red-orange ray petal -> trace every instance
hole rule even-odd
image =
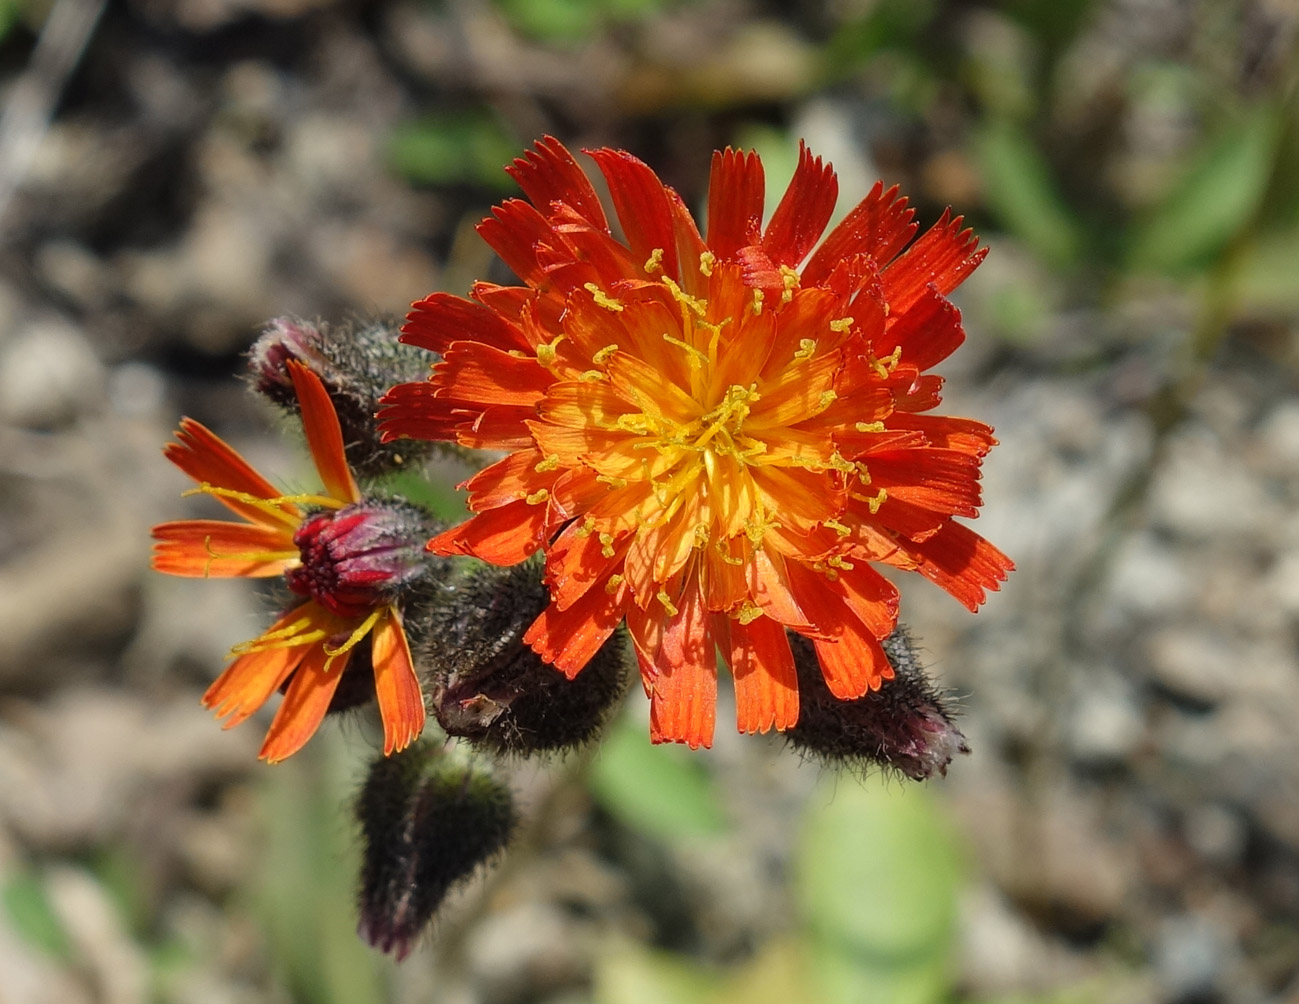
[[[746,625],[737,620],[729,620],[729,661],[735,689],[738,731],[748,734],[768,731],[773,728],[782,732],[796,724],[799,712],[799,698],[795,665],[784,627],[767,617],[761,616]]]
[[[541,399],[555,376],[538,364],[536,357],[522,358],[481,343],[460,341],[451,346],[434,370],[434,381],[443,392],[459,401],[472,402],[482,405],[513,405],[532,406]]]
[[[276,713],[259,754],[259,758],[269,763],[277,763],[296,753],[314,734],[323,720],[346,667],[350,653],[343,654],[330,661],[321,642],[309,650],[295,674]]]
[[[452,399],[437,396],[438,388],[428,382],[414,382],[394,385],[379,400],[378,426],[385,442],[403,438],[438,440],[454,439],[456,427],[465,422],[472,413],[467,413],[465,405]]]
[[[505,351],[512,349],[531,351],[518,327],[487,306],[446,293],[436,292],[413,304],[401,329],[400,341],[443,355],[453,342],[464,340],[480,342]]]
[[[834,640],[812,639],[827,687],[835,697],[845,700],[855,699],[880,688],[884,680],[892,678],[894,671],[878,640],[853,617],[847,617]]]
[[[872,348],[877,358],[887,358],[899,347],[901,359],[923,372],[953,353],[963,342],[965,338],[960,312],[931,284],[921,292],[912,306],[904,312],[892,313],[883,333],[873,340]]]
[[[372,634],[372,657],[377,702],[384,728],[384,756],[403,750],[422,733],[425,722],[425,708],[399,611],[390,606],[374,627]]]
[[[837,177],[831,166],[814,156],[800,140],[799,162],[789,186],[772,216],[761,241],[762,248],[777,265],[795,266],[804,259],[821,236],[832,214],[838,195]]]
[[[166,444],[163,451],[166,458],[197,482],[263,499],[279,498],[282,494],[246,462],[239,453],[199,422],[184,417],[175,434],[178,442]],[[301,512],[291,502],[280,502],[272,506],[260,507],[218,494],[217,499],[230,510],[253,523],[265,525],[297,527],[301,520]]]
[[[901,430],[912,430],[923,435],[928,444],[937,448],[952,449],[978,457],[985,456],[997,442],[991,427],[981,422],[966,418],[917,414],[906,412],[895,412],[888,420],[889,427]]]
[[[523,561],[543,545],[547,518],[546,504],[530,505],[525,501],[518,501],[480,514],[432,538],[427,549],[439,555],[471,555],[495,565],[512,565]]]
[[[564,202],[594,227],[608,231],[608,225],[597,194],[587,177],[568,150],[555,138],[548,135],[537,141],[533,148],[514,160],[506,169],[537,208],[546,214],[554,202]]]
[[[662,249],[664,253],[660,265],[668,276],[677,278],[679,273],[671,207],[662,182],[646,164],[626,151],[604,148],[584,151],[595,160],[606,180],[618,219],[633,255],[639,259],[648,260],[655,249]]]
[[[922,543],[902,542],[900,547],[916,561],[915,569],[942,588],[973,612],[986,600],[986,591],[997,591],[1014,565],[1012,561],[984,538],[963,525],[949,521],[939,532]]]
[[[340,424],[333,403],[319,376],[298,360],[291,360],[288,366],[300,407],[304,431],[313,460],[326,490],[330,496],[342,502],[353,503],[360,500],[360,492],[347,461]]]
[[[263,705],[267,699],[283,682],[302,660],[309,644],[278,647],[247,653],[234,660],[207,690],[202,699],[203,706],[212,710],[218,718],[230,717],[224,727],[230,728],[245,720]],[[271,634],[281,631],[298,620],[311,617],[312,604],[304,604],[283,615],[264,634]]]
[[[970,229],[961,230],[962,217],[952,218],[950,210],[945,210],[940,220],[885,269],[881,277],[890,312],[900,313],[909,310],[931,283],[943,296],[951,292],[976,268],[986,255],[988,248],[978,249],[978,239]]]
[[[524,282],[535,289],[546,291],[550,285],[548,277],[537,261],[538,245],[554,246],[563,244],[549,223],[535,207],[520,199],[509,199],[493,209],[492,215],[477,224],[477,230],[487,244],[493,248],[511,270]]]
[[[155,540],[151,566],[155,571],[187,577],[267,577],[281,574],[299,558],[292,531],[288,527],[245,524],[214,520],[186,520],[156,525],[151,532]]]
[[[764,174],[760,159],[755,152],[738,151],[728,147],[725,151],[714,151],[708,193],[707,242],[710,249],[722,260],[730,260],[741,247],[757,244],[761,238],[761,226],[764,207]]]
[[[882,181],[878,181],[866,197],[833,228],[802,270],[803,285],[822,284],[839,263],[856,255],[870,255],[882,268],[910,241],[918,227],[911,221],[916,211],[908,208],[908,199],[899,195],[899,187],[895,185],[885,191]]]
[[[608,578],[585,591],[579,599],[565,609],[560,609],[557,603],[552,603],[536,618],[522,639],[544,660],[571,679],[586,665],[622,621],[628,595],[626,584],[620,584],[611,592],[607,588]]]
[[[714,616],[707,611],[700,592],[697,576],[688,573],[682,577],[684,590],[675,601],[677,613],[662,621],[658,651],[643,653],[652,661],[655,672],[651,695],[651,741],[656,742],[684,742],[692,749],[711,746],[715,723],[716,701],[716,653],[712,623]],[[639,647],[643,643],[636,636],[636,625],[640,619],[632,616],[633,605],[628,612],[628,624]]]
[[[536,449],[518,451],[483,469],[456,487],[469,491],[468,507],[475,512],[496,508],[546,489],[554,482],[556,475],[553,470],[536,471],[537,465],[545,459]]]

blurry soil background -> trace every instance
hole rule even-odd
[[[1295,0],[829,0],[799,5],[753,0],[357,0],[0,0],[0,964],[2,1004],[433,1001],[442,1004],[943,1002],[1245,1004],[1299,1000],[1299,121]],[[972,752],[932,784],[833,776],[765,737],[741,739],[721,724],[710,754],[649,747],[639,700],[594,758],[513,772],[528,822],[503,867],[468,884],[401,967],[369,951],[354,935],[356,833],[347,807],[375,741],[365,718],[327,725],[304,753],[273,769],[257,763],[258,723],[224,733],[197,702],[233,644],[263,629],[265,606],[251,583],[168,579],[147,573],[148,526],[194,513],[159,450],[182,413],[208,423],[275,479],[305,475],[302,451],[234,379],[258,326],[279,313],[337,321],[352,313],[401,315],[412,299],[504,273],[471,228],[512,186],[500,167],[545,132],[577,146],[625,146],[699,207],[715,146],[756,146],[778,197],[804,138],[839,169],[842,212],[878,177],[904,185],[928,226],[950,202],[994,249],[958,294],[970,339],[948,366],[945,411],[992,421],[1002,444],[986,462],[984,532],[1020,567],[976,617],[923,582],[904,582],[904,614],[934,671],[959,695]],[[461,471],[446,471],[439,505],[453,518]]]

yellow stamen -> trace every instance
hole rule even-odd
[[[805,360],[809,359],[814,355],[817,345],[816,340],[808,338],[800,339],[799,349],[794,352],[794,360]]]
[[[608,475],[598,475],[595,480],[601,483],[607,484],[611,490],[619,490],[626,487],[628,483],[626,479],[620,477]]]
[[[335,648],[326,643],[322,646],[327,658],[323,671],[328,672],[332,663],[336,657],[346,654],[362,640],[371,630],[380,618],[387,614],[389,607],[381,607],[376,609],[356,628],[341,646]]]
[[[544,502],[549,498],[550,494],[548,490],[544,488],[530,494],[525,497],[525,502],[530,505],[535,505]]]
[[[835,391],[831,389],[822,392],[819,397],[817,408],[818,412],[826,410],[837,399],[837,395]]]
[[[615,550],[613,546],[614,538],[612,534],[605,532],[601,532],[598,538],[602,546],[601,551],[602,556],[606,558],[611,558],[615,555]]]
[[[859,422],[855,423],[855,430],[861,433],[882,433],[886,431],[886,427],[882,421],[876,421],[874,422]]]
[[[615,298],[608,295],[594,283],[585,283],[584,288],[591,293],[596,304],[601,307],[612,312],[620,312],[624,310],[622,302]]]
[[[851,529],[837,520],[832,518],[823,521],[824,526],[833,530],[841,536],[847,536],[851,534]]]
[[[258,561],[256,562],[273,561],[281,561],[299,558],[300,554],[298,550],[250,552],[236,552],[224,553],[216,551],[211,545],[212,537],[209,535],[204,538],[204,550],[208,557],[204,567],[203,578],[210,578],[210,568],[213,561],[217,559]]]
[[[253,506],[281,519],[296,519],[300,514],[285,513],[280,507],[285,504],[304,505],[312,505],[332,509],[340,509],[351,503],[330,496],[311,494],[287,495],[263,499],[245,492],[214,486],[205,482],[198,486],[183,492],[181,497],[187,497],[198,494],[205,494],[220,498],[229,498]]]
[[[656,599],[661,603],[668,615],[673,617],[678,614],[678,609],[673,603],[665,590],[660,590],[656,595]]]
[[[669,277],[665,275],[659,280],[667,286],[674,299],[702,319],[706,315],[707,309],[707,300],[695,298],[686,293]]]
[[[871,358],[871,364],[875,370],[882,378],[886,379],[893,373],[900,359],[901,353],[901,345],[897,345],[890,355],[882,359]]]
[[[610,577],[605,586],[605,591],[610,594],[616,592],[624,580],[624,576],[620,574],[615,574]]]
[[[617,343],[611,343],[596,352],[592,358],[592,362],[597,366],[604,366],[614,354],[618,351],[619,347]]]
[[[832,332],[841,333],[848,331],[854,323],[854,318],[850,316],[846,316],[829,322],[829,327]]]
[[[699,271],[706,277],[711,277],[716,260],[715,254],[710,251],[703,251],[699,257]]]
[[[665,253],[664,248],[656,248],[651,251],[650,256],[645,263],[643,267],[646,274],[652,274],[663,270],[661,263]]]
[[[752,309],[754,316],[759,316],[762,312],[765,295],[762,289],[754,289],[752,295]]]
[[[596,525],[596,521],[594,517],[588,515],[581,526],[574,531],[575,535],[579,538],[589,537],[594,530]]]
[[[754,604],[750,599],[744,599],[733,615],[738,622],[743,625],[747,625],[761,616],[763,616],[761,609]]]
[[[608,379],[607,374],[600,370],[591,369],[581,372],[578,376],[579,382],[593,383],[602,381]]]
[[[867,503],[871,515],[875,515],[888,496],[887,489],[881,488],[873,497],[858,493],[852,493],[850,497],[858,501],[863,501]]]
[[[540,473],[553,471],[560,467],[560,457],[556,454],[551,454],[541,461],[534,465],[534,471]]]
[[[786,265],[781,265],[780,270],[784,287],[782,294],[782,303],[787,303],[791,301],[793,296],[793,291],[799,288],[800,282],[800,276],[795,270]]]

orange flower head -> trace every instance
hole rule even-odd
[[[212,495],[243,521],[187,520],[156,525],[153,568],[169,574],[194,577],[284,577],[291,590],[309,599],[284,615],[261,636],[235,647],[235,659],[202,698],[230,728],[250,717],[278,688],[288,685],[259,755],[270,763],[282,760],[302,747],[322,722],[357,645],[369,636],[377,700],[384,726],[386,755],[404,748],[421,733],[426,715],[396,599],[397,591],[419,573],[423,523],[403,507],[364,501],[346,461],[339,423],[329,396],[317,375],[296,360],[288,365],[312,456],[325,488],[321,495],[284,495],[255,471],[236,451],[200,423],[185,418],[164,455],[200,485],[193,492]]]
[[[997,549],[953,518],[977,516],[979,462],[995,442],[988,425],[926,414],[938,404],[941,378],[928,372],[964,339],[959,313],[946,297],[984,258],[975,238],[947,213],[919,239],[906,200],[880,183],[822,239],[837,198],[836,174],[804,148],[789,188],[763,227],[764,174],[758,156],[729,150],[713,155],[705,238],[678,195],[628,152],[605,149],[590,152],[608,187],[623,237],[616,237],[590,181],[564,146],[548,137],[508,169],[530,199],[504,202],[478,230],[526,285],[476,284],[469,300],[436,293],[412,305],[402,339],[440,354],[429,381],[393,387],[380,414],[386,436],[443,439],[508,454],[466,482],[473,518],[429,541],[430,550],[510,564],[544,549],[551,600],[525,639],[567,676],[575,675],[623,619],[631,632],[650,704],[652,739],[708,746],[714,727],[717,651],[734,677],[740,731],[788,730],[799,718],[797,675],[787,630],[811,640],[828,689],[839,699],[859,698],[894,674],[881,644],[897,623],[897,592],[876,565],[919,571],[974,610],[1013,566]]]

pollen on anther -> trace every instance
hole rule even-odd
[[[735,619],[742,625],[747,625],[761,616],[763,616],[761,609],[754,604],[751,600],[745,599],[740,605],[734,614]]]
[[[584,284],[584,289],[591,293],[595,303],[599,306],[607,310],[614,312],[620,312],[624,310],[622,302],[615,298],[608,295],[594,283],[589,282]]]
[[[808,338],[800,339],[799,347],[794,353],[795,360],[806,360],[811,358],[814,354],[817,347],[816,340]]]
[[[711,277],[716,260],[715,254],[710,251],[703,251],[699,257],[699,271],[706,277]]]
[[[606,593],[612,594],[616,592],[624,580],[624,576],[620,574],[615,574],[610,577],[605,586]]]
[[[854,427],[857,432],[864,433],[882,433],[886,431],[886,427],[882,421],[875,421],[873,422],[856,422]]]
[[[556,454],[551,454],[541,461],[534,465],[533,472],[543,473],[549,472],[560,468],[560,457]]]
[[[665,252],[663,248],[654,248],[643,267],[646,274],[652,274],[658,271],[662,271],[662,262]]]
[[[592,361],[596,366],[601,366],[608,362],[611,357],[618,351],[619,347],[617,343],[611,343],[597,351],[592,357]]]
[[[656,595],[656,599],[661,603],[668,616],[677,616],[678,610],[665,590],[660,590]]]
[[[856,321],[851,315],[828,322],[830,330],[838,333],[842,333],[848,331]]]
[[[763,290],[759,289],[754,289],[752,293],[752,309],[755,317],[761,314],[765,297]]]
[[[602,546],[601,551],[602,556],[606,558],[611,558],[615,555],[615,550],[613,546],[614,538],[612,534],[605,532],[601,532],[598,538]]]
[[[534,505],[539,504],[547,500],[550,494],[548,490],[543,488],[526,496],[525,501],[528,505]]]

